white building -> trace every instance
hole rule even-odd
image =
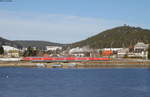
[[[17,49],[17,48],[6,45],[1,46],[3,47],[5,52],[12,51],[19,51],[19,49]]]
[[[148,53],[147,50],[149,45],[142,42],[138,42],[134,47],[134,53],[136,57],[148,58],[147,57]]]
[[[14,47],[13,47],[6,45],[1,46],[4,48],[5,55],[8,57],[19,57],[19,52],[20,50]]]
[[[129,48],[122,48],[124,49],[120,49],[117,53],[117,57],[122,58],[126,56],[124,55],[127,55],[129,51]]]
[[[118,51],[124,48],[104,48],[100,50],[103,50],[101,51],[109,50],[114,51]]]
[[[144,42],[139,42],[134,46],[134,50],[135,52],[139,52],[146,51],[147,50],[149,45],[147,44],[142,43]]]
[[[51,51],[62,50],[62,47],[60,46],[46,46],[46,50],[49,51]]]
[[[77,57],[82,57],[87,56],[85,55],[91,56],[90,53],[91,53],[91,49],[90,49],[86,47],[81,47],[83,48],[75,47],[77,48],[73,48],[69,50],[69,54]]]

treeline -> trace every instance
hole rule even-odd
[[[15,41],[12,41],[20,45],[24,48],[31,47],[35,47],[41,50],[45,50],[46,48],[46,46],[61,46],[64,44],[55,43],[53,42],[43,41],[29,40],[19,40]]]
[[[4,38],[0,37],[0,46],[4,45],[8,45],[16,48],[22,48],[22,46],[21,45],[16,43],[16,42],[9,40],[8,40]]]
[[[65,44],[61,44],[52,42],[44,41],[32,40],[28,41],[30,40],[19,40],[13,41],[0,37],[0,46],[5,45],[11,46],[16,48],[23,49],[21,48],[26,48],[30,46],[31,47],[35,47],[41,49],[39,50],[44,50],[46,46],[62,46]]]

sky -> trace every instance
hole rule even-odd
[[[123,26],[125,24],[132,26],[145,28],[146,29],[150,29],[150,24],[149,20],[150,16],[150,0],[12,0],[13,1],[11,2],[4,2],[7,1],[11,1],[11,0],[0,0],[0,37],[3,37],[12,40],[41,40],[60,43],[71,43],[86,39],[87,38],[97,34],[108,29],[119,26]]]

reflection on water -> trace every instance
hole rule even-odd
[[[0,97],[150,97],[150,70],[148,69],[56,69],[34,68],[23,68],[5,67],[1,67],[0,70]]]

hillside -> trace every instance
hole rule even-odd
[[[19,40],[13,41],[0,37],[0,45],[7,45],[18,48],[29,47],[29,46],[33,47],[37,47],[41,49],[45,49],[45,46],[62,46],[64,45],[56,43],[44,41],[37,41],[33,40],[35,41],[31,41]]]
[[[13,41],[18,44],[19,44],[23,47],[29,47],[29,46],[33,47],[37,47],[41,49],[45,49],[45,46],[62,46],[62,44],[56,43],[45,41],[31,40],[15,40],[17,41]]]
[[[128,47],[135,44],[135,43],[140,42],[150,43],[150,30],[144,29],[137,27],[123,26],[119,26],[121,27],[118,27],[104,31],[94,36],[88,38],[88,39],[74,43],[73,42],[72,47],[77,47],[77,46],[81,47],[87,45],[91,47],[92,48],[99,48],[116,47]]]
[[[0,46],[3,45],[7,45],[18,48],[22,48],[23,47],[19,44],[17,44],[17,43],[10,40],[8,40],[4,38],[0,37]]]

